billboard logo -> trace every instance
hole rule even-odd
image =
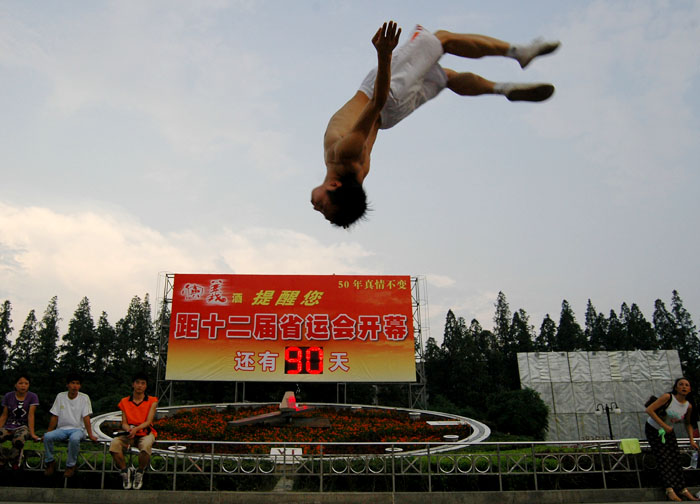
[[[210,281],[209,290],[207,295],[206,304],[227,305],[227,300],[223,293],[224,279],[212,279]]]
[[[202,299],[205,289],[200,285],[192,283],[186,283],[181,290],[180,293],[183,297],[185,301],[194,301]]]

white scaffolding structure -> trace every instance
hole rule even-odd
[[[677,350],[628,351],[517,353],[521,388],[531,388],[537,392],[550,409],[547,441],[606,439],[610,437],[610,429],[614,439],[629,438],[645,438],[644,427],[647,417],[644,404],[651,395],[659,396],[670,390],[676,378],[683,375]],[[681,437],[688,437],[679,427],[677,434]]]

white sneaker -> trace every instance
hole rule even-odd
[[[132,468],[128,468],[126,471],[122,471],[121,474],[123,485],[123,489],[127,490],[132,488],[131,477]]]
[[[500,86],[500,91],[510,101],[525,101],[538,102],[543,101],[551,97],[554,92],[554,86],[550,84],[540,83],[505,83]]]
[[[528,45],[518,46],[516,53],[516,58],[520,65],[523,69],[536,57],[554,52],[560,45],[560,41],[545,41],[541,38],[537,38]]]
[[[134,475],[132,489],[137,490],[141,489],[143,482],[144,471],[137,470]]]

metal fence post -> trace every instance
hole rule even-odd
[[[394,446],[392,443],[391,448],[391,456],[392,476],[392,494],[395,493],[395,453]]]
[[[534,477],[535,489],[536,490],[538,490],[537,469],[537,465],[535,448],[535,444],[533,443],[531,444],[532,448],[533,472]]]
[[[607,482],[605,472],[605,466],[603,458],[602,449],[602,444],[598,442],[598,449],[601,466],[601,473],[603,481],[603,485],[604,489],[607,489]]]
[[[432,470],[432,466],[430,450],[430,444],[428,444],[427,447],[427,456],[428,478],[428,488],[429,492],[432,492],[432,480],[431,476]]]
[[[211,448],[210,472],[210,491],[213,491],[214,469],[215,461],[214,455],[215,453],[215,445],[216,444],[212,443]]]
[[[173,468],[173,491],[177,490],[176,489],[176,485],[177,471],[179,452],[178,447],[178,443],[176,443],[175,446],[175,452]]]
[[[503,491],[502,475],[501,466],[500,444],[499,442],[496,446],[497,452],[498,475],[499,483],[499,491]]]
[[[323,445],[321,445],[320,448],[320,487],[319,491],[323,494],[323,489],[324,481],[323,477],[324,473],[323,452]]]
[[[103,442],[103,458],[102,463],[101,480],[100,489],[104,489],[105,476],[106,456],[106,452],[107,444]]]

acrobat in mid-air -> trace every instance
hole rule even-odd
[[[370,155],[379,129],[391,128],[421,105],[436,96],[445,88],[464,96],[499,94],[511,101],[544,101],[554,93],[554,85],[542,83],[511,83],[493,82],[473,73],[456,71],[441,67],[438,62],[444,53],[470,58],[480,58],[486,56],[503,56],[513,58],[524,68],[536,57],[553,52],[559,47],[559,42],[548,42],[537,40],[525,45],[516,45],[484,35],[454,33],[442,30],[432,33],[420,26],[416,27],[409,40],[392,54],[398,43],[401,30],[394,21],[382,25],[372,38],[378,59],[378,66],[369,73],[354,96],[335,113],[330,120],[324,136],[324,151],[326,175],[322,184],[312,190],[311,199],[312,206],[334,225],[347,228],[365,215],[367,208],[367,199],[362,184],[370,170]]]

